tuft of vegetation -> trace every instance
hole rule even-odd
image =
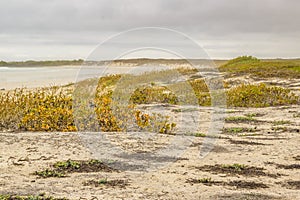
[[[151,93],[152,95],[148,93],[144,93],[140,91],[135,91],[131,96],[129,105],[124,105],[112,99],[114,88],[118,80],[121,78],[119,74],[106,77],[100,78],[97,89],[96,101],[96,105],[95,112],[96,112],[98,121],[102,131],[112,131],[116,132],[120,131],[137,130],[143,130],[162,133],[168,134],[173,133],[177,124],[170,122],[170,117],[157,113],[144,113],[138,109],[136,109],[136,105],[133,103],[149,103],[158,99],[164,99],[160,94],[166,97],[162,91],[158,92]],[[175,102],[175,98],[170,98],[173,99]]]
[[[35,172],[35,176],[36,175],[43,178],[54,177],[59,177],[57,178],[66,177],[66,175],[64,173],[56,171],[57,170],[45,169],[47,170],[37,171]]]
[[[229,117],[225,118],[226,123],[227,122],[236,123],[245,123],[252,122],[256,122],[257,120],[251,116],[231,116],[233,117]]]
[[[272,122],[274,126],[283,125],[289,124],[292,123],[288,120],[281,120],[277,121],[274,121]]]
[[[56,177],[61,178],[66,177],[68,173],[83,172],[96,172],[100,171],[111,172],[115,170],[111,168],[100,160],[96,160],[92,159],[93,160],[83,161],[76,161],[72,160],[62,161],[57,162],[52,165],[51,168],[40,171],[36,171],[35,174],[36,175],[43,178]]]
[[[38,89],[34,91],[28,91],[24,89],[16,89],[12,91],[0,93],[0,130],[14,130],[37,131],[76,131],[74,124],[72,112],[72,99],[70,95],[65,91],[60,90],[58,87],[52,87],[50,88]]]
[[[254,57],[250,56],[242,56],[229,61],[227,63],[220,66],[219,71],[226,72],[230,75],[236,76],[245,75],[252,75],[256,77],[263,78],[275,77],[282,78],[300,78],[300,59],[290,60],[260,60]]]
[[[208,135],[204,133],[195,133],[194,136],[197,137],[206,137]]]
[[[223,131],[224,133],[228,133],[235,134],[246,132],[255,132],[258,130],[256,129],[251,128],[237,127],[233,127],[229,128],[224,128]]]
[[[0,194],[0,200],[67,200],[67,198],[57,198],[50,196],[46,196],[45,194],[33,195],[18,195],[4,194]]]
[[[197,180],[199,181],[197,182],[202,183],[207,183],[205,184],[212,182],[212,179],[210,178],[202,178]]]
[[[237,171],[241,171],[247,168],[247,166],[243,164],[233,163],[235,164],[227,165],[222,165],[223,168],[227,168],[232,169]]]
[[[87,186],[91,185],[97,187],[103,186],[110,187],[115,187],[124,188],[129,185],[128,182],[129,181],[117,179],[115,180],[109,180],[106,178],[102,178],[104,179],[96,180],[90,180],[83,183],[86,187]]]
[[[178,100],[175,94],[173,93],[164,86],[158,86],[152,85],[150,86],[142,87],[135,90],[130,100],[135,104],[141,104],[158,103],[162,103],[177,104],[178,102]]]
[[[269,87],[262,83],[257,85],[251,85],[243,84],[233,88],[227,91],[227,102],[228,106],[237,107],[258,107],[279,106],[286,105],[299,104],[300,100],[298,96],[297,96],[288,89],[273,86]]]
[[[31,60],[22,62],[10,62],[0,61],[0,66],[17,67],[31,67],[40,66],[38,67],[45,66],[55,66],[72,65],[82,65],[84,61],[81,59],[77,59],[79,60],[63,60],[45,61],[35,61]]]

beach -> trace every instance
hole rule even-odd
[[[257,200],[262,199],[296,200],[300,198],[299,189],[300,152],[298,146],[300,139],[300,107],[297,97],[300,93],[299,77],[287,78],[276,70],[270,71],[280,75],[265,77],[242,72],[212,71],[204,67],[202,72],[189,68],[178,68],[176,74],[159,65],[127,66],[115,66],[111,68],[90,66],[82,69],[78,66],[7,68],[2,68],[1,88],[8,90],[18,87],[27,86],[32,93],[38,88],[54,85],[64,85],[91,78],[100,78],[98,93],[105,97],[95,95],[95,105],[87,104],[92,108],[99,106],[102,110],[97,115],[98,119],[106,129],[97,131],[76,131],[72,114],[74,106],[70,99],[71,93],[57,95],[49,96],[50,102],[41,100],[41,106],[29,108],[17,126],[8,126],[0,132],[0,194],[7,194],[23,196],[34,195],[44,195],[57,198],[76,199],[211,199]],[[138,83],[152,79],[157,82],[144,83],[137,93],[133,93],[137,111],[133,117],[131,111],[121,109],[119,116],[122,125],[126,123],[126,116],[140,123],[136,130],[119,129],[111,109],[105,102],[110,101],[108,92],[127,86],[134,86]],[[207,106],[205,100],[195,104],[189,103],[177,103],[167,86],[180,94],[180,90],[188,91],[188,87],[182,83],[188,82],[199,99],[206,98],[208,93],[203,77],[209,78],[219,76],[224,84],[223,92],[231,92],[226,105]],[[63,124],[62,120],[53,123],[55,115],[68,124],[67,129],[62,129],[56,124]],[[148,122],[150,118],[159,129],[144,129]],[[75,119],[85,123],[87,118],[83,112]],[[120,73],[131,75],[129,79],[121,80]],[[256,60],[251,57],[246,59],[257,64]],[[183,65],[168,65],[172,69]],[[37,91],[44,95],[49,94],[43,90]],[[262,61],[263,66],[267,66],[269,61]],[[8,124],[12,115],[8,113]],[[35,127],[37,121],[43,124]],[[173,133],[171,124],[175,124]],[[64,118],[69,113],[70,119]],[[161,98],[155,99],[155,94]]]

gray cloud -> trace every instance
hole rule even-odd
[[[69,58],[74,56],[85,57],[97,44],[113,34],[132,28],[147,26],[165,27],[177,30],[189,35],[206,48],[211,57],[232,57],[241,54],[252,54],[265,57],[283,56],[288,57],[297,57],[300,30],[300,14],[298,10],[300,6],[300,1],[296,0],[188,0],[140,0],[136,1],[132,0],[38,0],[2,0],[0,4],[0,59],[7,59],[12,60],[38,58]],[[56,52],[67,49],[73,53],[62,55]],[[22,52],[28,47],[27,53]],[[31,51],[40,55],[34,55]],[[16,55],[28,55],[22,57]]]

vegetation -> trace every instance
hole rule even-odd
[[[60,177],[58,178],[66,177],[68,173],[81,172],[94,172],[103,171],[110,172],[114,170],[108,166],[101,161],[99,160],[95,160],[91,159],[93,160],[83,161],[73,161],[75,160],[60,161],[53,164],[50,168],[40,171],[36,171],[35,174],[36,175],[43,178],[54,177]]]
[[[128,181],[126,180],[117,179],[113,180],[109,180],[106,178],[102,178],[104,179],[96,180],[90,180],[83,183],[86,186],[93,185],[91,186],[100,187],[100,186],[115,187],[124,188],[129,185]]]
[[[234,127],[230,128],[224,128],[223,131],[225,133],[231,133],[235,134],[245,132],[254,132],[258,130],[256,129],[251,128],[237,127]]]
[[[35,91],[28,91],[24,89],[18,89],[4,93],[0,93],[0,130],[15,130],[38,131],[75,131],[76,129],[74,125],[72,111],[72,99],[70,95],[68,95],[66,91],[63,91],[56,87],[50,87],[52,88],[39,89]]]
[[[34,90],[18,89],[11,91],[0,93],[0,130],[8,130],[15,131],[19,130],[32,131],[59,131],[68,132],[77,131],[78,125],[81,129],[81,124],[86,122],[79,119],[79,123],[75,126],[72,93],[57,87],[46,88]],[[112,87],[120,77],[120,75],[116,75],[101,78],[98,85],[96,97],[94,99],[95,104],[92,112],[96,112],[97,118],[96,124],[91,124],[94,126],[99,126],[102,131],[125,131],[134,129],[151,131],[163,133],[172,133],[177,124],[169,122],[170,117],[155,113],[151,114],[143,113],[139,110],[135,109],[135,105],[131,104],[126,107],[119,105],[112,100]],[[83,112],[86,112],[85,106],[77,116],[85,116]],[[83,128],[87,128],[86,123]],[[113,113],[112,107],[115,109]]]
[[[278,120],[280,121],[275,121],[271,122],[274,123],[272,124],[276,126],[279,125],[283,125],[292,123],[288,120]]]
[[[210,106],[212,102],[210,92],[204,80],[200,78],[186,81],[177,82],[171,81],[179,74],[191,74],[196,72],[195,69],[183,68],[170,70],[149,72],[138,76],[130,75],[114,75],[103,77],[98,80],[88,80],[78,83],[84,85],[80,90],[87,90],[87,86],[92,83],[96,85],[96,95],[91,97],[83,96],[81,100],[86,101],[78,108],[74,108],[78,99],[74,97],[77,91],[72,92],[66,87],[59,88],[55,87],[45,88],[33,90],[19,89],[12,91],[0,91],[0,130],[18,131],[22,130],[27,131],[60,131],[69,132],[80,130],[112,131],[114,132],[134,130],[139,131],[143,130],[147,131],[165,133],[169,134],[175,132],[176,124],[171,122],[171,118],[158,113],[145,113],[135,107],[138,104],[159,103],[170,104],[186,104],[206,106]],[[227,106],[232,107],[261,107],[299,104],[300,98],[289,90],[279,87],[272,87],[264,84],[252,85],[243,84],[226,90],[227,100]],[[243,57],[232,60],[226,64],[231,65],[250,63],[258,63],[262,62],[255,58],[251,57]],[[257,121],[251,116],[247,116],[242,119],[234,119],[226,118],[228,122]],[[126,86],[120,91],[120,80],[129,86],[134,86],[133,91],[127,91]],[[114,98],[115,93],[121,94],[119,98],[127,99],[126,105],[119,99]],[[174,112],[183,112],[184,110],[175,109]],[[162,79],[166,83],[159,83]],[[187,91],[189,86],[192,91]],[[92,92],[86,91],[87,94]]]
[[[195,133],[194,136],[197,137],[206,137],[208,135],[204,133]]]
[[[177,104],[178,100],[174,93],[167,89],[167,87],[159,86],[145,86],[147,87],[142,87],[135,90],[131,98],[132,103],[137,104],[141,104],[158,103],[162,103]]]
[[[241,171],[247,168],[247,166],[243,164],[233,163],[235,164],[227,165],[222,165],[223,168],[227,168],[232,169],[237,171]]]
[[[293,93],[291,93],[289,89],[278,87],[269,87],[262,83],[257,85],[251,85],[243,84],[233,88],[227,91],[227,102],[228,106],[237,107],[258,107],[279,106],[284,105],[299,104],[300,100],[298,96]]]
[[[278,77],[281,78],[300,78],[300,59],[288,60],[284,60],[280,59],[276,60],[260,60],[254,57],[250,56],[242,56],[229,61],[227,63],[220,66],[220,71],[229,73],[229,75],[245,75],[249,74],[261,78]]]
[[[96,112],[98,121],[102,131],[114,131],[143,130],[168,134],[173,132],[176,125],[175,123],[169,122],[170,117],[157,113],[150,113],[152,114],[143,113],[139,110],[135,108],[135,101],[139,101],[144,98],[145,93],[140,93],[136,94],[136,91],[131,97],[128,105],[123,105],[122,102],[115,101],[112,97],[115,84],[121,78],[120,75],[112,75],[104,78],[100,78],[99,83],[97,88],[96,103]],[[151,100],[159,98],[157,96]],[[152,102],[148,98],[147,102]]]
[[[253,122],[257,121],[257,120],[250,116],[231,116],[233,117],[229,117],[225,118],[225,121],[228,122],[236,123]]]
[[[25,195],[27,196],[21,195],[23,196],[19,195],[2,194],[0,194],[0,200],[67,200],[67,198],[56,198],[49,196],[44,195],[46,194],[32,195]]]
[[[45,66],[55,66],[72,65],[79,65],[83,64],[84,61],[81,59],[77,59],[79,60],[64,60],[46,61],[32,61],[32,60],[21,62],[10,62],[0,61],[0,66],[20,67],[24,67]]]

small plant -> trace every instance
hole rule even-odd
[[[90,165],[102,164],[104,163],[100,160],[92,159],[88,161],[89,166]]]
[[[276,106],[287,105],[298,104],[300,101],[299,97],[292,93],[287,89],[279,87],[273,87],[275,86],[270,87],[262,83],[257,85],[243,84],[232,88],[227,91],[227,102],[228,106],[235,107],[261,107]]]
[[[204,133],[195,133],[194,136],[197,137],[205,137],[208,136]]]
[[[282,126],[278,127],[280,126],[275,126],[270,129],[276,132],[279,131],[284,131],[282,132],[288,131],[288,128],[286,127],[280,127]]]
[[[299,118],[300,117],[300,113],[296,113],[294,114],[293,115],[294,118]]]
[[[57,198],[49,196],[45,196],[45,194],[35,195],[30,195],[26,196],[5,194],[0,194],[0,200],[67,200],[67,198]]]
[[[104,185],[108,183],[108,181],[106,177],[105,179],[100,179],[98,182],[98,184],[101,184],[99,185],[103,184],[104,184]]]
[[[229,117],[225,118],[225,121],[228,122],[234,122],[238,123],[249,122],[253,122],[257,121],[257,120],[250,116],[232,116],[234,117]]]
[[[66,175],[64,173],[56,171],[57,170],[45,169],[47,170],[40,171],[36,171],[35,174],[43,178],[54,177],[59,177],[57,178],[66,177]]]
[[[79,169],[81,166],[80,162],[69,160],[65,161],[61,161],[54,164],[54,168],[68,169],[69,168],[75,169]]]
[[[242,171],[242,170],[246,169],[247,166],[243,164],[239,164],[235,163],[234,164],[228,165],[222,165],[223,168],[228,168],[233,169],[238,171]]]
[[[106,178],[102,178],[104,179],[96,180],[91,180],[84,182],[83,181],[83,185],[88,186],[92,185],[93,186],[98,187],[100,186],[113,187],[125,188],[128,184],[129,185],[127,180],[123,180],[117,179],[113,180],[109,180]]]
[[[278,121],[274,121],[272,122],[274,126],[283,125],[292,123],[290,121],[286,120],[280,120]]]
[[[264,114],[256,113],[248,113],[250,114],[245,114],[245,116],[250,118],[257,117],[262,115]]]
[[[51,168],[41,171],[36,171],[35,174],[43,178],[54,177],[66,177],[66,174],[70,173],[83,172],[96,172],[101,171],[110,172],[114,171],[113,169],[101,161],[99,160],[95,160],[91,159],[93,160],[81,161],[76,161],[72,160],[62,161],[57,162],[52,165]]]
[[[231,133],[235,134],[245,132],[254,132],[258,130],[253,128],[236,127],[230,127],[232,128],[225,128],[224,127],[223,132],[227,133]]]
[[[211,178],[200,178],[202,179],[198,179],[199,184],[200,183],[204,183],[205,184],[213,182]]]

